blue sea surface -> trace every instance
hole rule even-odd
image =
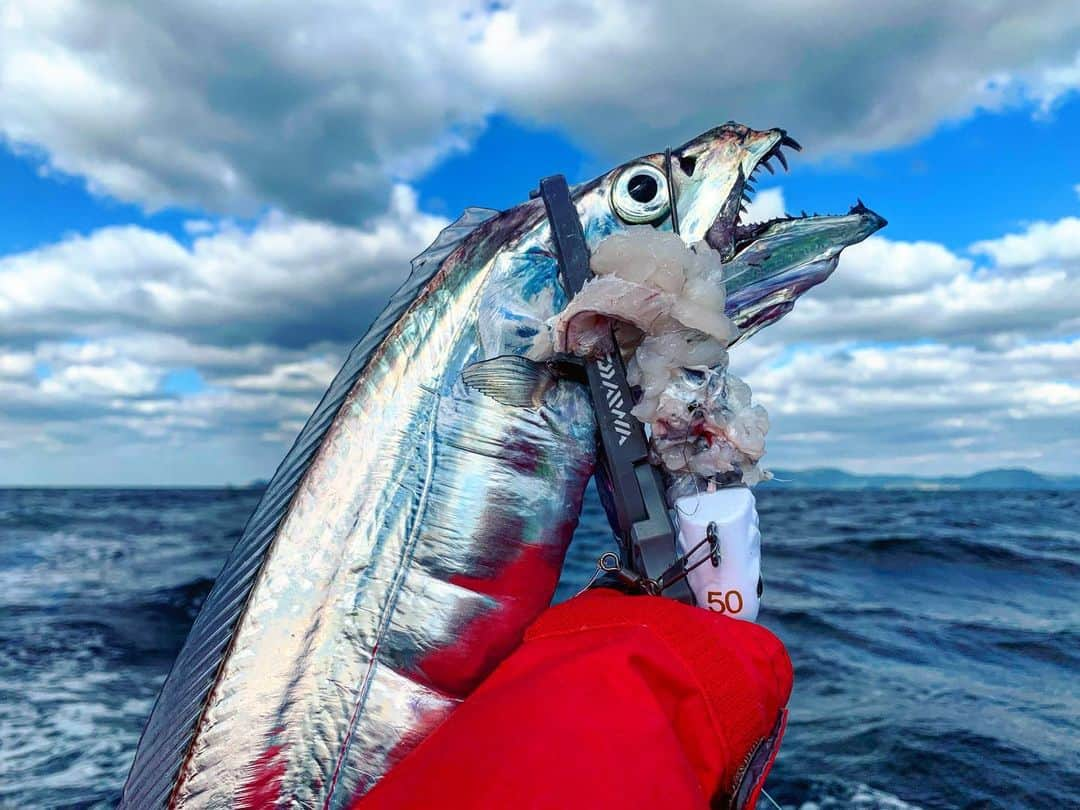
[[[788,735],[767,787],[784,808],[1080,808],[1080,492],[1015,492],[824,491],[767,489],[758,494],[764,545],[765,598],[761,621],[784,639],[796,667]],[[110,807],[116,800],[152,701],[207,591],[260,495],[253,490],[0,490],[0,807]],[[591,575],[597,557],[609,544],[606,519],[591,496],[569,556],[557,599],[572,595]]]

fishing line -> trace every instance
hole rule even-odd
[[[763,788],[761,793],[773,806],[777,810],[783,810],[782,806],[777,803]]]

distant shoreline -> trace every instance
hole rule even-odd
[[[758,485],[762,489],[869,490],[901,490],[931,492],[986,490],[1080,491],[1080,475],[1055,475],[1039,473],[1023,468],[996,468],[964,476],[925,477],[901,475],[858,474],[835,468],[813,468],[801,470],[772,469],[774,479]],[[234,491],[240,493],[257,492],[265,488],[269,482],[260,480],[242,484],[197,484],[163,485],[131,484],[96,485],[90,484],[0,485],[0,490],[81,491],[113,490],[118,491]]]
[[[904,475],[857,474],[834,468],[817,468],[802,470],[773,470],[773,479],[761,485],[766,488],[851,490],[874,489],[934,491],[1008,490],[1061,491],[1080,490],[1080,475],[1052,475],[1039,473],[1023,468],[996,468],[964,476],[925,477]]]

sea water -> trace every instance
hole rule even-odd
[[[765,589],[759,621],[782,637],[794,660],[796,677],[788,733],[766,789],[785,808],[1080,807],[1080,492],[1018,492],[812,491],[769,488],[758,491]],[[0,807],[109,807],[115,802],[151,704],[206,593],[260,495],[253,490],[0,490]],[[600,553],[610,547],[606,520],[591,493],[556,598],[571,596],[589,578]]]

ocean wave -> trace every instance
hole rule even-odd
[[[859,782],[847,783],[837,780],[813,782],[807,789],[808,797],[796,803],[782,805],[786,810],[790,807],[794,810],[921,810],[920,805],[910,803],[890,793]],[[759,807],[765,806],[764,801]]]
[[[767,790],[788,810],[903,810],[924,806],[1080,806],[1071,742],[1078,733],[1073,683],[1080,660],[1080,629],[1075,620],[1075,579],[1080,570],[1080,535],[1076,528],[1076,499],[1026,493],[819,493],[768,491],[760,494],[765,590],[762,619],[787,645],[797,668],[791,725]],[[53,491],[0,491],[0,768],[0,806],[109,806],[116,797],[153,698],[215,577],[259,496],[256,491]],[[559,595],[571,596],[593,573],[598,555],[612,546],[610,529],[595,497],[590,495],[567,559]]]
[[[856,558],[867,560],[910,558],[921,561],[940,560],[952,563],[966,563],[1069,576],[1080,575],[1080,563],[1075,554],[1067,555],[1052,553],[1038,548],[1039,537],[1026,538],[1026,546],[984,537],[975,539],[956,535],[943,535],[939,532],[931,533],[896,534],[879,535],[874,532],[863,531],[845,535],[809,540],[797,544],[769,543],[769,551],[788,557],[804,557],[808,555],[826,555],[837,558]]]

